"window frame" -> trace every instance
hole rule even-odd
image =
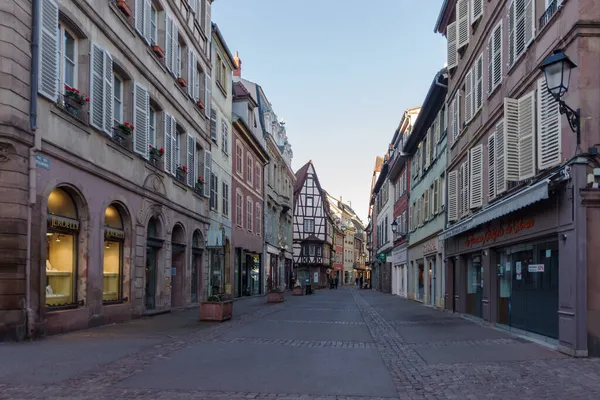
[[[237,143],[236,146],[236,173],[242,177],[244,176],[244,155],[243,148],[241,144]]]
[[[303,223],[303,228],[305,233],[314,233],[315,231],[315,223],[314,219],[310,218],[304,218]],[[312,224],[312,229],[308,229],[307,226],[307,222],[311,222]]]
[[[114,71],[114,66],[113,69],[113,121],[119,123],[124,123],[124,115],[123,100],[124,92],[123,88],[124,84],[124,80],[118,73]],[[117,102],[117,95],[116,84],[117,80],[119,83],[119,101]],[[117,119],[116,111],[117,109],[117,104],[119,108],[119,112],[121,120]]]
[[[65,63],[65,59],[67,58],[65,48],[66,36],[67,32],[73,39],[73,50],[74,60],[72,60],[73,64],[73,84],[68,86],[77,88],[78,84],[78,44],[78,37],[74,34],[72,30],[59,20],[58,30],[59,36],[59,94],[63,94],[65,92],[64,88],[66,84],[65,76],[66,72]]]
[[[253,232],[254,218],[254,209],[253,211],[254,206],[253,202],[250,196],[247,196],[246,201],[246,221],[247,225],[246,228],[249,232]]]
[[[154,147],[157,148],[156,126],[157,122],[157,111],[154,107],[150,106],[149,109],[148,119],[149,121],[149,138],[148,143]]]

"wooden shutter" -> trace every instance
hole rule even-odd
[[[469,43],[470,30],[469,17],[469,0],[458,0],[456,7],[456,19],[458,24],[457,33],[457,49],[460,49],[465,46]]]
[[[135,82],[134,89],[134,128],[134,151],[147,159],[149,155],[149,97],[147,89]]]
[[[472,69],[467,72],[465,79],[465,99],[464,103],[465,115],[465,123],[468,123],[471,119],[473,115],[473,71]]]
[[[96,128],[103,131],[104,129],[104,112],[105,108],[104,103],[104,50],[93,42],[91,52],[90,70],[91,74],[90,81],[90,115],[91,125]]]
[[[178,31],[178,26],[174,19],[172,25],[172,58],[171,63],[172,67],[172,71],[176,78],[181,77],[181,64],[179,61],[181,58],[181,48],[179,44]]]
[[[495,143],[496,137],[495,132],[488,135],[488,197],[490,201],[496,197],[496,188],[495,171],[496,167],[495,160]]]
[[[195,85],[195,73],[194,69],[197,68],[196,65],[195,54],[190,47],[188,50],[188,69],[187,76],[188,80],[187,84],[187,91],[189,96],[195,101],[194,97]]]
[[[518,100],[519,106],[519,119],[518,130],[519,136],[518,140],[519,148],[519,180],[524,180],[535,176],[536,169],[535,156],[535,139],[536,135],[535,118],[535,91],[531,91]]]
[[[148,44],[152,44],[151,41],[151,20],[152,16],[151,7],[152,7],[151,0],[143,0],[144,8],[144,31],[143,35],[145,39]],[[158,26],[157,29],[158,31]]]
[[[170,15],[165,14],[165,64],[167,68],[170,72],[173,72],[172,68],[172,64],[173,52],[176,50],[172,47],[173,41],[172,43],[173,29],[173,21]]]
[[[496,196],[506,191],[507,187],[506,182],[506,153],[504,129],[504,120],[500,120],[496,125],[495,134],[495,148],[494,152],[495,158],[495,168]]]
[[[496,27],[493,33],[493,86],[494,88],[501,83],[502,79],[502,20]]]
[[[206,150],[204,152],[204,178],[206,182],[210,182],[209,179],[211,179],[212,169],[212,156],[210,151]],[[210,184],[205,184],[204,187],[204,196],[206,197],[210,197]]]
[[[468,155],[467,159],[464,164],[464,170],[463,177],[464,179],[462,183],[462,207],[463,213],[467,213],[469,209],[470,201],[470,194],[471,190],[470,185],[471,184],[470,179],[470,163]]]
[[[460,111],[461,109],[460,104],[461,94],[460,90],[457,90],[457,92],[455,96],[456,97],[455,118],[454,120],[455,122],[457,132],[457,136],[460,136],[462,132],[462,127],[460,115]]]
[[[449,70],[456,67],[458,65],[457,42],[457,23],[453,22],[447,26],[447,67]]]
[[[470,150],[470,208],[475,208],[483,206],[483,144],[479,144]]]
[[[174,157],[173,155],[172,140],[172,122],[173,124],[172,117],[168,114],[164,112],[164,143],[165,147],[164,162],[164,168],[167,173],[171,173],[171,168]]]
[[[195,157],[195,153],[196,143],[194,137],[189,134],[187,136],[187,165],[188,169],[187,182],[188,186],[194,187],[196,182],[195,181],[196,177],[195,168],[196,162]]]
[[[455,101],[454,99],[449,103],[448,110],[448,122],[449,132],[451,132],[451,136],[449,133],[447,137],[452,138],[452,144],[456,137],[454,129],[454,119],[455,115],[454,111],[455,105]]]
[[[427,132],[426,136],[425,163],[426,168],[430,165],[431,155],[431,146],[432,138],[431,131],[431,127],[430,127]]]
[[[536,16],[535,15],[535,0],[525,0],[525,17],[524,15],[525,23],[524,21],[525,29],[524,36],[525,43],[525,47],[529,46],[533,41],[535,37]]]
[[[508,181],[519,181],[519,104],[518,100],[506,98],[504,100],[504,135],[503,133],[504,145],[505,179]]]
[[[471,24],[472,24],[477,21],[477,20],[483,16],[483,0],[470,0],[472,1],[471,8]]]
[[[538,82],[537,123],[538,169],[546,169],[552,167],[561,163],[562,150],[561,147],[561,121],[559,105],[547,89],[546,85],[545,78],[540,78]]]
[[[177,130],[177,124],[175,118],[171,115],[171,129],[172,151],[171,174],[176,175],[177,166],[180,162],[180,154],[181,148],[177,144],[178,133]]]
[[[489,96],[494,88],[493,81],[494,83],[493,64],[494,66],[493,45],[493,38],[494,32],[491,33],[493,34],[489,37],[487,45],[488,70],[487,85],[487,92]]]
[[[433,199],[432,214],[435,215],[439,212],[439,180],[437,177],[434,181],[433,186]]]
[[[144,9],[145,0],[135,0],[134,6],[135,8],[134,23],[136,31],[143,37],[145,37],[145,23],[146,19]]]
[[[205,34],[209,41],[210,41],[211,35],[211,1],[213,0],[206,0],[205,3]]]
[[[206,117],[210,117],[211,104],[211,87],[212,83],[211,78],[209,74],[205,73],[205,103],[204,101],[205,107],[205,115]]]
[[[448,211],[447,209],[448,217],[448,221],[456,221],[458,218],[458,172],[455,170],[448,173],[447,181],[448,193]]]
[[[483,104],[483,54],[482,52],[478,58],[477,58],[475,67],[474,90],[474,107],[473,114],[475,114],[482,108]]]
[[[58,30],[59,8],[55,0],[40,0],[39,5],[40,24],[39,35],[39,68],[38,91],[40,94],[55,102],[58,100],[58,92],[64,93],[63,88],[58,88],[59,82],[59,56],[58,56],[60,44]]]
[[[217,114],[215,109],[211,109],[210,112],[210,129],[211,139],[215,141],[217,141],[218,138],[217,133]]]
[[[104,130],[108,135],[112,136],[113,133],[112,130],[114,124],[113,119],[113,111],[114,113],[113,104],[114,100],[113,91],[113,81],[114,77],[113,72],[113,64],[112,57],[109,52],[105,50],[104,53],[104,114]]]
[[[429,198],[429,188],[426,188],[424,194],[424,202],[423,207],[424,221],[430,220],[429,219],[429,209],[430,205]]]
[[[515,10],[515,0],[511,0],[508,10],[508,17],[507,15],[508,23],[508,27],[509,31],[508,36],[509,43],[508,50],[508,66],[510,67],[514,64],[515,60]]]

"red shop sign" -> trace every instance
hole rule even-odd
[[[505,235],[514,235],[523,230],[533,228],[535,221],[534,219],[528,219],[524,220],[522,218],[513,222],[495,227],[491,227],[482,233],[478,234],[469,234],[465,240],[464,245],[467,247],[471,247],[477,245],[483,245],[489,243],[494,243],[499,238]]]

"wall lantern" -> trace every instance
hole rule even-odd
[[[391,224],[391,228],[393,233],[397,233],[398,225],[397,221],[395,219]]]

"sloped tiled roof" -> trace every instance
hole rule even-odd
[[[294,195],[295,195],[299,192],[303,185],[307,174],[307,171],[309,167],[313,160],[309,160],[306,164],[299,169],[295,174],[296,180],[294,187]]]
[[[239,97],[250,96],[250,93],[243,84],[243,83],[238,81],[233,83],[233,93],[235,97]]]

